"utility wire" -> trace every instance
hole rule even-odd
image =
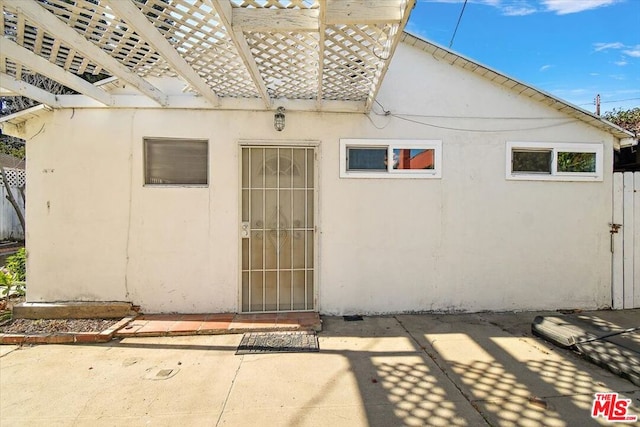
[[[382,114],[372,109],[372,113],[378,116],[388,116],[400,120],[428,127],[463,132],[494,133],[499,133],[517,131],[528,131],[551,128],[566,125],[577,121],[577,119],[552,118],[540,117],[536,118],[506,117],[454,117],[410,114],[402,113],[394,113],[384,107],[381,103],[376,100],[376,104],[383,110]],[[426,119],[455,119],[497,119],[502,120],[506,119],[513,120],[531,119],[542,120],[553,120],[554,123],[530,127],[484,129],[472,128],[466,128],[438,125],[425,120]],[[369,114],[365,114],[374,127],[378,129],[384,129],[389,125],[390,121],[381,126],[376,125]]]
[[[574,119],[570,119],[557,123],[548,125],[525,128],[503,129],[484,129],[462,128],[435,125],[435,124],[424,122],[417,120],[409,119],[409,118],[394,114],[390,114],[390,116],[401,120],[425,126],[430,127],[447,130],[466,132],[489,133],[498,133],[518,131],[528,131],[551,128],[565,125],[577,121]]]
[[[636,100],[640,100],[640,98],[630,98],[626,99],[616,100],[602,101],[600,102],[601,104],[619,102],[632,101]],[[587,103],[579,104],[580,106],[589,105],[594,105],[595,103],[595,101],[591,101],[593,102]]]
[[[453,44],[454,40],[455,37],[459,26],[468,0],[465,0],[460,14],[458,20],[453,34],[451,40],[449,44],[449,48],[451,48]]]

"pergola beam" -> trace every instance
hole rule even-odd
[[[34,1],[4,0],[4,5],[9,5],[17,11],[19,15],[23,15],[43,30],[50,32],[59,40],[74,48],[77,52],[111,73],[132,86],[162,106],[166,106],[168,102],[165,94],[152,85],[88,40],[44,8]]]
[[[326,13],[326,25],[344,24],[348,25],[363,24],[379,24],[400,23],[404,12],[408,15],[411,9],[402,10],[400,6],[401,1],[375,0],[327,0]]]
[[[51,63],[45,59],[5,37],[0,37],[0,49],[6,57],[17,63],[21,64],[30,70],[45,76],[65,86],[92,98],[108,106],[112,104],[112,100],[109,94],[77,76]]]
[[[317,85],[316,106],[320,109],[322,105],[323,95],[323,79],[324,65],[325,35],[326,27],[325,23],[326,19],[326,0],[319,0],[319,29],[318,52],[318,80]]]
[[[219,105],[219,99],[208,84],[190,65],[176,50],[138,8],[129,0],[103,0],[118,16],[129,24],[133,29],[139,35],[160,54],[175,71],[179,75],[186,81],[201,95],[206,99],[214,106]]]
[[[391,60],[400,41],[402,32],[408,21],[412,8],[413,9],[416,0],[407,0],[406,4],[402,13],[404,13],[400,22],[397,26],[396,34],[392,34],[392,44],[387,55],[387,59],[384,61],[384,65],[377,80],[374,84],[370,93],[365,103],[365,110],[367,113],[371,111],[372,106],[375,101],[385,76],[388,70]]]
[[[43,104],[56,108],[60,106],[56,98],[56,96],[49,92],[23,81],[15,79],[15,78],[5,73],[0,73],[0,86],[3,88],[11,91],[17,93],[22,96],[27,97]]]
[[[232,7],[229,0],[207,0],[218,14],[223,25],[227,33],[231,39],[238,53],[249,73],[251,78],[255,85],[266,107],[271,109],[272,103],[265,84],[262,78],[256,62],[251,52],[248,44],[243,34],[241,29],[234,29],[232,23]]]
[[[324,100],[319,108],[314,99],[297,100],[283,99],[278,101],[278,106],[283,106],[288,111],[322,112],[341,113],[364,113],[364,103],[360,101],[344,101]],[[216,111],[271,111],[270,107],[265,107],[263,101],[258,98],[221,98],[220,105],[215,108]],[[215,110],[212,106],[203,98],[194,94],[186,94],[182,95],[172,95],[168,96],[169,108],[182,109]],[[139,95],[112,95],[114,102],[111,108],[115,109],[142,108],[147,109],[160,108],[149,98]],[[104,108],[99,102],[82,95],[56,95],[58,103],[57,108],[68,108],[85,109]]]
[[[398,4],[385,0],[327,0],[323,11],[316,9],[282,9],[250,8],[232,8],[232,27],[247,31],[275,31],[279,32],[296,31],[310,31],[317,32],[323,24],[330,25],[344,24],[348,25],[367,24],[372,25],[377,24],[400,23],[403,15],[403,11]],[[320,14],[325,14],[321,19]]]
[[[319,13],[317,9],[280,9],[232,8],[232,25],[234,29],[239,29],[243,31],[269,32],[308,31],[318,31],[319,27]]]

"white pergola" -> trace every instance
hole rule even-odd
[[[280,105],[292,110],[320,111],[369,112],[374,101],[415,0],[0,0],[2,14],[0,46],[0,93],[12,93],[26,96],[52,108],[163,108],[274,109]],[[74,95],[57,95],[25,82],[22,76],[35,73],[48,77],[78,93]],[[80,77],[86,73],[103,76],[104,80],[93,85]],[[179,82],[180,91],[167,90],[162,83],[169,81]],[[124,86],[135,91],[124,93],[113,89]]]

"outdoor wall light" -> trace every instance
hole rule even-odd
[[[274,127],[277,131],[281,131],[284,129],[285,125],[285,108],[283,107],[278,107],[276,112],[274,116]]]

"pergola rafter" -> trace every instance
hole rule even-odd
[[[82,95],[65,95],[54,107],[65,108],[70,105],[93,107],[101,105],[114,107],[145,106],[149,104],[175,108],[226,108],[269,109],[284,105],[292,109],[324,111],[368,111],[372,105],[415,0],[45,0],[0,0],[2,19],[0,23],[0,72],[14,80],[0,81],[0,87],[13,91],[23,72],[34,72],[51,78]],[[87,73],[114,77],[123,83],[117,91],[110,84],[107,91],[85,82],[80,76]],[[21,93],[37,93],[23,88]]]
[[[26,67],[33,72],[46,76],[69,88],[96,100],[104,105],[108,106],[112,105],[112,98],[110,94],[100,89],[83,79],[58,67],[27,49],[5,38],[2,42],[2,49],[4,56]]]
[[[232,8],[230,3],[225,0],[206,0],[211,3],[218,14],[223,25],[236,48],[239,56],[247,69],[253,81],[256,86],[257,90],[267,107],[271,107],[271,101],[264,82],[261,76],[257,65],[248,45],[246,40],[243,35],[241,30],[234,30],[232,24]]]
[[[207,82],[200,77],[187,62],[153,25],[145,16],[130,0],[103,0],[109,7],[125,21],[131,25],[137,34],[144,38],[148,44],[152,46],[173,68],[175,72],[187,81],[194,89],[214,106],[218,105],[219,101],[217,96]]]
[[[318,58],[324,58],[325,35],[326,27],[326,16],[327,0],[319,0],[319,40],[318,47],[319,45]],[[318,76],[317,85],[317,91],[316,104],[319,110],[322,108],[323,91],[323,84],[324,60],[319,60],[317,66],[317,72]]]
[[[75,52],[79,52],[84,56],[89,58],[121,79],[132,85],[142,93],[163,106],[167,106],[166,95],[113,58],[84,37],[41,6],[36,1],[4,0],[4,7],[12,4],[19,17],[23,16],[35,23],[40,27],[53,35],[67,45],[73,47],[67,58],[73,57]]]
[[[2,83],[3,88],[7,89],[22,96],[30,98],[36,101],[54,108],[60,107],[55,95],[47,91],[25,82],[17,79],[5,73],[0,73],[0,80]]]

